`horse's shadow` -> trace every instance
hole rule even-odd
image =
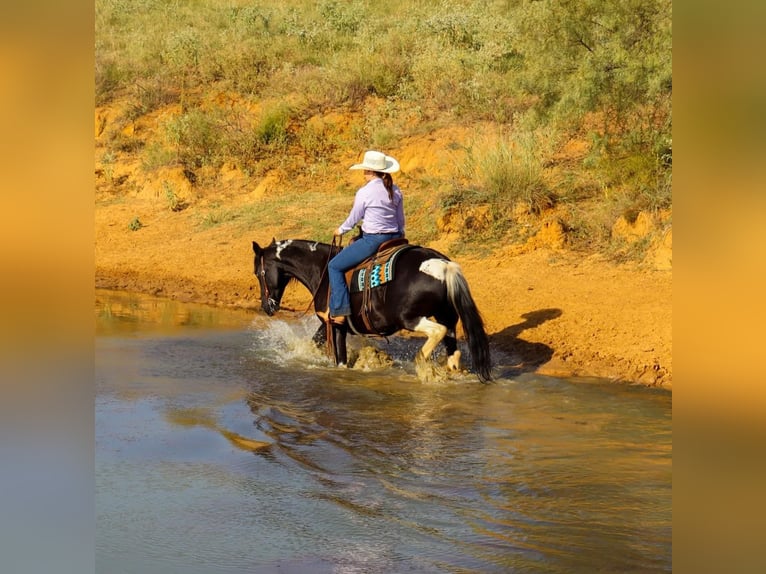
[[[498,350],[509,354],[513,364],[501,373],[501,377],[513,377],[523,373],[532,372],[552,358],[554,351],[551,347],[542,343],[528,342],[518,337],[524,330],[536,327],[547,321],[558,318],[562,313],[562,309],[549,308],[532,311],[521,315],[524,321],[510,326],[491,336],[492,345]]]

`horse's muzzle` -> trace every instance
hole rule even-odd
[[[262,303],[262,308],[267,315],[270,316],[274,315],[279,309],[279,303],[275,300],[273,298],[269,298],[268,300]]]

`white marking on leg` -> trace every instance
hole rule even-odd
[[[281,259],[281,252],[292,243],[292,240],[285,240],[283,241],[277,242],[276,247],[276,257],[277,259]]]
[[[419,267],[419,271],[428,275],[442,282],[445,280],[447,260],[433,258],[422,262]]]
[[[447,365],[450,370],[456,371],[460,371],[460,367],[461,351],[457,349],[452,355],[448,356],[447,361]]]
[[[426,359],[430,360],[431,354],[447,333],[447,329],[445,326],[425,318],[421,318],[417,325],[415,326],[414,331],[423,333],[427,335],[427,340],[421,351],[423,355]]]

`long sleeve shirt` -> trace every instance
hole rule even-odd
[[[349,232],[358,222],[363,221],[362,230],[365,234],[398,233],[405,233],[405,223],[402,193],[398,186],[394,185],[393,194],[393,201],[390,200],[383,182],[380,178],[374,178],[357,191],[353,205],[349,215],[339,228],[342,233]]]

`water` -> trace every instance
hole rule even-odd
[[[671,564],[671,395],[666,392],[591,380],[570,380],[524,375],[482,386],[473,375],[442,383],[420,384],[410,362],[419,341],[375,342],[394,357],[394,366],[368,372],[338,369],[308,343],[318,323],[316,318],[229,312],[120,293],[98,292],[96,306],[96,441],[97,573],[483,572],[670,572]]]

